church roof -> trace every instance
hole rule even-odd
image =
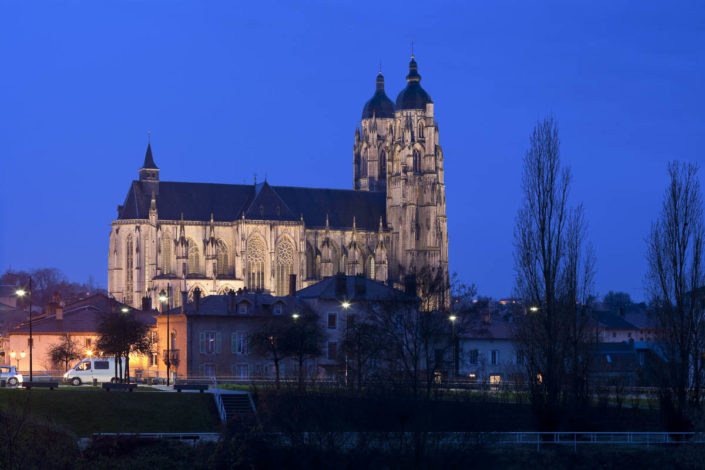
[[[158,168],[155,163],[153,158],[151,146],[151,143],[148,143],[148,145],[144,161],[142,168],[145,169],[158,169]]]
[[[159,181],[156,193],[156,203],[159,220],[180,220],[182,212],[186,221],[209,221],[212,213],[215,221],[228,222],[241,218],[243,213],[248,220],[299,220],[302,216],[307,227],[325,227],[327,215],[331,229],[350,229],[355,217],[357,229],[372,231],[378,230],[380,217],[386,225],[386,193],[335,189],[270,186],[267,182],[256,185],[236,185],[204,183],[171,182]],[[118,207],[118,220],[148,219],[153,185],[148,187],[139,181],[133,181],[123,205]]]
[[[376,91],[372,98],[363,106],[362,119],[375,118],[394,118],[394,113],[395,111],[393,102],[386,96],[384,89],[384,78],[380,71],[377,77],[376,82]]]
[[[413,55],[409,65],[409,73],[406,78],[407,82],[407,86],[398,94],[396,101],[396,110],[416,109],[425,110],[427,103],[433,103],[430,95],[421,87],[420,83],[421,77],[418,73],[418,67]]]

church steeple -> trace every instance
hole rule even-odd
[[[139,171],[139,177],[140,181],[150,181],[159,182],[159,169],[156,165],[154,161],[151,146],[151,141],[150,141],[147,148],[143,164]]]

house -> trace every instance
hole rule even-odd
[[[492,315],[487,313],[466,319],[464,327],[458,334],[458,376],[468,378],[472,381],[485,382],[496,384],[509,381],[514,382],[522,381],[523,367],[522,360],[517,353],[513,338],[514,326],[509,315]]]
[[[56,301],[49,303],[43,314],[34,316],[32,320],[33,354],[32,366],[34,371],[49,371],[63,369],[63,365],[52,363],[49,352],[52,347],[60,343],[65,335],[69,335],[85,357],[95,353],[98,336],[97,330],[100,322],[108,313],[122,310],[130,307],[102,294],[96,294],[65,306]],[[27,320],[8,332],[8,346],[5,351],[10,363],[23,371],[29,371],[29,321]],[[130,357],[131,370],[157,373],[156,357],[139,357]],[[155,320],[151,312],[135,311],[137,319],[154,326]]]
[[[416,306],[417,299],[387,285],[361,276],[336,275],[296,292],[293,275],[289,295],[279,296],[244,290],[230,291],[226,294],[201,297],[199,289],[194,292],[193,302],[183,302],[181,307],[169,310],[157,316],[161,375],[166,373],[166,359],[170,357],[176,377],[229,377],[239,379],[273,378],[275,374],[274,363],[269,355],[257,352],[249,343],[253,335],[266,330],[275,321],[292,322],[305,315],[317,316],[324,338],[321,356],[305,360],[306,376],[331,376],[343,374],[345,366],[340,350],[346,330],[355,317],[369,313],[369,309],[384,303],[402,301]],[[280,376],[295,376],[299,365],[289,356],[279,363]],[[167,348],[167,335],[171,342]]]

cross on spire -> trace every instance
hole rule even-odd
[[[412,36],[411,41],[411,54],[412,60],[414,57],[414,41]]]

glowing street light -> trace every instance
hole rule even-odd
[[[86,353],[89,358],[93,355],[93,351],[91,350],[87,350]]]
[[[532,312],[537,312],[539,311],[539,307],[537,306],[532,306],[528,309]]]
[[[343,301],[341,305],[344,309],[348,309],[351,305],[348,301]]]
[[[129,312],[129,308],[127,306],[123,306],[121,309],[121,312],[125,314]]]
[[[452,331],[453,353],[453,372],[454,376],[458,376],[458,354],[457,341],[455,331],[455,323],[457,319],[457,315],[451,315],[448,317],[451,323],[452,327]]]
[[[297,313],[293,313],[292,316],[293,320],[296,320],[301,316]]]

